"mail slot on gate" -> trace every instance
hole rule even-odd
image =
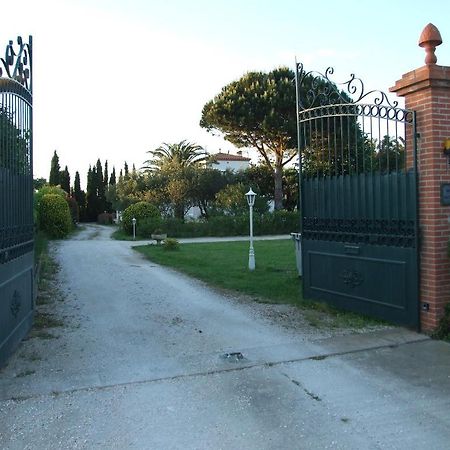
[[[346,254],[355,255],[359,255],[360,251],[360,247],[359,246],[345,245],[344,248],[344,253]]]

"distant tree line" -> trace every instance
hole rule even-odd
[[[96,221],[100,213],[112,213],[113,207],[110,198],[114,200],[115,196],[116,174],[114,166],[109,175],[108,162],[106,159],[103,167],[99,158],[95,164],[89,166],[87,174],[87,183],[86,190],[81,189],[80,174],[76,171],[73,184],[72,186],[69,171],[67,165],[62,171],[60,167],[59,157],[55,149],[51,162],[51,166],[48,185],[53,186],[60,186],[66,193],[71,202],[75,202],[78,212],[78,221]],[[34,186],[36,190],[45,185],[46,180],[41,178],[34,181]],[[128,166],[125,161],[124,170],[128,174]]]

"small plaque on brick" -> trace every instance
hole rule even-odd
[[[441,184],[441,204],[445,206],[450,206],[450,183],[443,183],[445,184]]]

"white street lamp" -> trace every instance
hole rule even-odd
[[[249,220],[250,222],[250,239],[249,260],[248,267],[250,271],[255,270],[255,258],[253,244],[253,208],[255,201],[256,193],[253,192],[251,188],[245,195],[249,206],[250,214]]]
[[[133,217],[132,219],[133,233],[133,240],[135,240],[136,234],[136,218]]]

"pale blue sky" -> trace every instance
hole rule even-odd
[[[403,73],[423,65],[424,51],[416,45],[425,24],[432,22],[440,29],[445,44],[437,49],[438,64],[450,66],[450,36],[445,27],[450,17],[450,4],[442,0],[355,1],[249,0],[161,0],[23,0],[2,3],[2,26],[0,30],[0,54],[10,38],[32,34],[34,39],[34,58],[35,176],[48,177],[51,155],[56,148],[62,166],[67,164],[73,178],[76,169],[84,177],[89,165],[99,157],[120,169],[124,160],[139,167],[147,157],[145,152],[165,142],[176,142],[184,138],[204,146],[211,152],[234,150],[232,145],[205,132],[198,125],[203,105],[225,85],[250,70],[268,70],[285,64],[293,68],[295,56],[309,69],[323,71],[330,65],[336,68],[336,81],[345,81],[351,72],[362,78],[367,88],[387,91]]]

